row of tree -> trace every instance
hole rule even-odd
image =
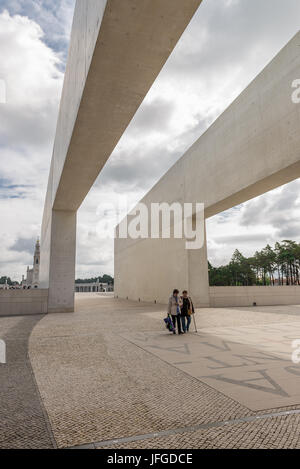
[[[300,244],[290,240],[285,240],[281,243],[277,242],[274,248],[268,245],[260,251],[257,251],[253,257],[248,258],[244,257],[240,251],[235,251],[229,264],[216,268],[209,263],[209,277],[211,286],[240,286],[263,285],[300,285]]]
[[[98,277],[86,279],[78,279],[76,280],[76,284],[82,284],[87,283],[85,284],[91,283],[95,283],[99,281],[99,283],[108,284],[114,284],[114,278],[109,275],[106,274],[101,277]]]
[[[0,279],[0,283],[1,285],[5,285],[6,283],[11,286],[12,285],[18,282],[12,282],[11,278],[6,276],[2,276]]]
[[[99,277],[87,279],[78,279],[77,278],[76,283],[80,284],[85,283],[96,283],[99,279],[99,283],[115,284],[114,283],[114,278],[109,275],[104,274],[103,277]],[[0,284],[4,285],[6,283],[10,286],[18,284],[18,282],[13,282],[10,277],[4,276],[3,275],[0,279]]]

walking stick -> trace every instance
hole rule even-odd
[[[195,312],[193,315],[194,324],[195,328],[195,332],[198,333],[197,328],[196,322],[195,319]]]

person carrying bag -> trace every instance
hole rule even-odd
[[[181,307],[179,295],[179,290],[175,289],[173,292],[173,295],[169,298],[168,309],[168,313],[172,318],[174,329],[173,333],[176,334],[176,324],[178,329],[178,334],[180,335],[182,334],[181,325]]]

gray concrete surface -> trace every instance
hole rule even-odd
[[[48,309],[48,290],[38,289],[31,289],[29,290],[0,290],[0,316],[13,316],[39,314],[45,314]]]
[[[208,218],[297,178],[300,176],[300,106],[292,102],[292,83],[299,76],[300,62],[299,46],[300,31],[279,53],[247,88],[198,140],[191,147],[186,153],[162,178],[142,200],[150,211],[151,203],[196,202],[205,204],[205,217]],[[185,240],[171,239],[128,239],[116,239],[115,246],[115,290],[118,297],[138,300],[163,302],[173,288],[188,289],[198,306],[208,306],[210,302],[206,245],[200,250],[188,252],[185,248]]]

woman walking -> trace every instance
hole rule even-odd
[[[168,309],[168,314],[172,316],[173,326],[174,324],[174,329],[173,333],[176,334],[176,325],[177,323],[178,333],[179,335],[182,334],[181,325],[181,308],[179,294],[179,290],[175,289],[173,292],[173,295],[169,298]]]
[[[180,298],[181,314],[182,327],[183,333],[189,332],[192,316],[195,312],[194,306],[191,297],[188,296],[188,292],[185,290]]]

